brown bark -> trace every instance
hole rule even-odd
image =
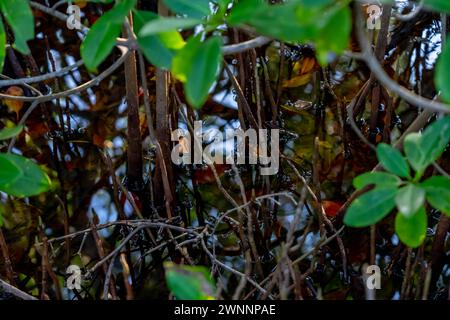
[[[142,157],[142,146],[139,116],[139,108],[138,85],[137,75],[136,54],[134,52],[129,55],[124,64],[125,69],[126,91],[126,98],[128,109],[128,126],[127,131],[128,139],[127,162],[127,186],[130,191],[141,191],[143,187],[143,177],[142,166],[143,162]],[[130,27],[131,29],[133,24],[130,15]]]

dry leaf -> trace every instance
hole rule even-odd
[[[83,1],[75,1],[75,5],[79,6],[81,10],[82,9],[85,8],[87,4],[87,1],[81,0]]]
[[[19,118],[19,113],[22,108],[25,102],[16,100],[5,99],[4,102],[10,110],[16,113],[17,119]],[[8,95],[13,96],[24,96],[24,92],[22,88],[17,86],[12,86],[7,89],[5,93]]]
[[[311,74],[303,74],[305,75],[296,76],[288,80],[285,80],[283,83],[282,87],[285,88],[293,88],[305,85],[311,80]]]
[[[318,67],[319,66],[315,58],[313,57],[305,57],[300,61],[301,65],[300,70],[300,75],[301,75],[314,72]]]

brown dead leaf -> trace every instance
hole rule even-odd
[[[104,146],[105,138],[99,135],[95,134],[93,136],[93,144],[101,148],[105,147]]]
[[[319,66],[315,58],[313,57],[304,57],[301,61],[300,74],[306,74],[314,72],[318,67]]]
[[[288,80],[285,80],[283,83],[282,87],[285,88],[293,88],[305,85],[311,80],[311,74],[303,74],[305,75],[296,76]]]
[[[315,58],[307,56],[296,62],[293,67],[293,78],[283,81],[283,88],[292,88],[302,86],[307,84],[311,79],[312,74],[317,70],[319,66]]]
[[[23,108],[24,103],[25,102],[16,100],[4,99],[4,104],[12,111],[16,113],[18,120],[20,110]],[[22,88],[17,86],[12,86],[7,89],[5,93],[8,95],[13,96],[24,96],[24,92]]]
[[[79,6],[81,10],[82,9],[85,8],[87,4],[87,1],[81,0],[83,1],[75,1],[75,5]]]

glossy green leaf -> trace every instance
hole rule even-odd
[[[431,123],[423,132],[421,147],[426,155],[425,159],[430,164],[441,156],[448,144],[450,139],[450,116],[448,115]]]
[[[123,23],[126,16],[134,6],[137,0],[123,0],[117,4],[110,10],[100,17],[91,28],[88,33],[81,46],[81,56],[87,68],[91,71],[95,71],[98,66],[103,62],[110,53],[116,44],[116,40],[120,35]]]
[[[326,19],[326,24],[319,29],[319,34],[316,38],[308,39],[313,42],[316,48],[318,59],[322,66],[330,62],[333,58],[332,54],[340,54],[348,47],[350,39],[350,35],[352,27],[352,21],[350,9],[346,6],[341,7],[337,6],[332,10],[325,11],[325,17],[321,16],[321,19]],[[336,30],[340,30],[337,33]]]
[[[447,44],[444,49],[439,56],[436,66],[435,75],[435,83],[437,88],[441,91],[441,98],[447,102],[450,102],[450,71],[449,73],[450,67],[450,45]],[[450,0],[446,3],[450,4]],[[448,40],[450,41],[450,37]]]
[[[450,1],[446,0],[423,0],[424,5],[428,8],[442,13],[446,13],[450,14]]]
[[[1,130],[0,131],[0,140],[4,140],[9,139],[21,133],[24,127],[22,126],[24,125],[19,125],[21,126],[17,126],[10,128],[5,128]]]
[[[6,55],[6,34],[2,20],[0,18],[0,73],[3,72],[3,68]]]
[[[17,50],[24,54],[30,54],[30,51],[27,42],[28,41],[34,38],[34,18],[30,7],[27,0],[0,0],[0,9],[5,18],[13,31],[15,40],[14,45]]]
[[[249,25],[255,28],[258,33],[271,37],[285,41],[301,41],[306,40],[308,36],[312,36],[316,29],[312,25],[308,27],[300,19],[297,15],[298,3],[293,3],[269,5],[266,1],[254,0],[241,1],[233,7],[232,11],[227,20],[232,25]]]
[[[408,184],[408,185],[398,190],[395,200],[398,209],[400,213],[406,216],[410,216],[416,212],[419,208],[423,206],[425,199],[425,190],[413,184]]]
[[[244,24],[249,22],[251,18],[251,14],[259,14],[260,10],[262,12],[267,6],[267,2],[263,0],[248,0],[246,1],[239,1],[236,3],[234,3],[230,14],[226,19],[229,24],[233,25],[237,25]]]
[[[194,18],[202,18],[210,14],[209,0],[164,0],[164,2],[169,9],[175,13],[188,16]]]
[[[338,53],[342,52],[348,45],[351,28],[351,15],[348,7],[344,2],[336,3],[329,0],[309,1],[311,0],[299,1],[294,1],[270,5],[267,1],[257,0],[249,0],[245,1],[241,1],[234,5],[232,10],[227,20],[229,24],[235,26],[248,25],[254,28],[260,34],[287,42],[309,42],[315,44],[319,60],[323,64],[329,61],[329,55],[331,52]]]
[[[5,174],[5,170],[11,170],[15,173],[7,173],[8,177],[3,176],[0,180],[0,190],[10,195],[21,197],[26,197],[36,195],[48,191],[50,187],[51,183],[49,178],[41,168],[31,160],[21,156],[12,154],[0,154],[0,166],[2,174]],[[19,170],[19,174],[17,174],[17,170]]]
[[[376,223],[388,215],[391,210],[395,207],[395,202],[396,188],[388,187],[383,187],[381,188],[377,188],[364,194],[353,201],[348,209],[344,218],[344,223],[349,226],[354,227],[366,227]]]
[[[192,37],[187,43],[178,53],[173,59],[172,72],[179,80],[183,81],[187,100],[195,108],[200,108],[206,100],[210,89],[216,79],[222,60],[221,48],[222,42],[219,37],[213,37],[201,43],[200,37]]]
[[[167,284],[173,295],[180,300],[210,300],[214,299],[215,291],[214,285],[211,279],[207,268],[198,266],[187,266],[177,265],[168,262],[164,264],[166,278]]]
[[[446,116],[432,123],[424,130],[423,134],[417,133],[411,133],[405,138],[404,145],[405,153],[410,164],[415,170],[421,173],[434,161],[439,158],[445,149],[450,139],[450,116]]]
[[[389,173],[383,172],[368,172],[354,178],[353,184],[356,189],[361,189],[369,185],[373,184],[377,187],[395,187],[401,185],[401,179],[395,175]]]
[[[2,186],[8,184],[12,183],[20,177],[22,173],[21,169],[16,164],[12,162],[8,159],[4,157],[1,156],[5,154],[0,154],[0,190],[2,190]]]
[[[384,143],[382,143],[377,146],[377,157],[384,169],[401,177],[406,178],[410,176],[409,167],[407,162],[400,152],[396,149],[389,145]]]
[[[160,17],[160,18],[153,20],[149,22],[144,25],[138,35],[142,37],[158,34],[164,32],[173,31],[187,29],[191,28],[202,23],[202,20],[190,18],[178,18],[174,17],[164,18]]]
[[[134,10],[133,15],[134,28],[136,33],[139,34],[142,29],[143,26],[148,22],[155,20],[159,18],[159,15],[153,12],[149,11],[138,10]]]
[[[145,57],[153,64],[158,67],[166,69],[170,69],[172,64],[172,60],[178,49],[181,49],[185,44],[185,42],[178,31],[167,31],[156,35],[144,36],[145,37],[139,36],[138,41]],[[147,11],[136,11],[134,14],[135,27],[138,34],[144,24],[158,18],[157,14]]]
[[[410,247],[415,248],[421,245],[424,240],[425,240],[427,228],[427,216],[424,208],[422,206],[417,212],[410,216],[406,216],[401,214],[397,214],[395,221],[395,226],[396,232],[400,240],[405,244]]]
[[[211,2],[215,3],[216,4],[222,9],[227,9],[229,6],[234,0],[212,0]]]
[[[422,172],[427,165],[426,165],[424,160],[424,156],[420,149],[421,141],[421,133],[411,133],[406,136],[404,143],[404,150],[408,161],[414,170]]]
[[[446,177],[438,176],[434,176],[421,183],[421,187],[425,189],[427,201],[435,208],[445,213],[450,216],[450,179]]]

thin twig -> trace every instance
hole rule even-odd
[[[11,294],[23,300],[38,300],[38,299],[19,289],[0,279],[0,289],[7,293]]]

